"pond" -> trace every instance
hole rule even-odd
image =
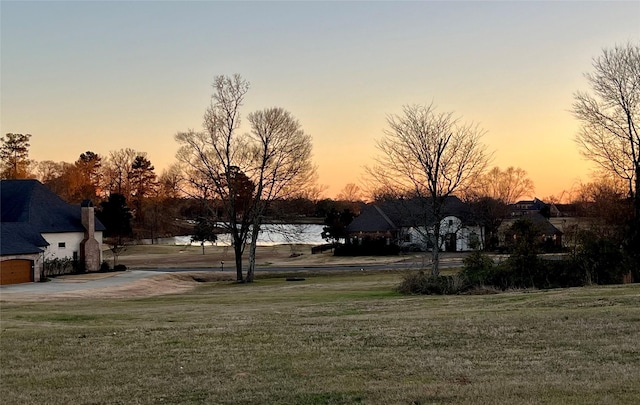
[[[323,225],[315,224],[263,224],[258,237],[258,246],[269,246],[283,244],[295,244],[318,245],[328,243],[321,236]],[[188,235],[165,238],[157,238],[154,243],[158,244],[173,245],[200,245],[200,242],[191,242],[191,236]],[[227,246],[231,245],[231,239],[229,234],[220,234],[217,241],[213,243],[209,242],[204,243],[207,246],[213,245],[222,246]],[[140,242],[144,244],[151,244],[151,239],[145,239]]]

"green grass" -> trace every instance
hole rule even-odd
[[[2,302],[0,332],[0,399],[3,404],[419,404],[443,403],[492,404],[568,404],[595,403],[635,404],[640,402],[640,285],[517,292],[477,296],[402,296],[393,291],[402,276],[392,273],[307,275],[305,281],[287,282],[282,278],[260,279],[252,285],[225,283],[201,283],[192,293],[135,299],[81,300],[20,303]]]

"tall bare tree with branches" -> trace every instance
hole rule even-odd
[[[574,94],[573,114],[581,122],[581,129],[575,138],[583,155],[604,169],[625,180],[628,186],[628,194],[634,201],[636,224],[640,221],[640,196],[638,192],[640,187],[640,136],[637,129],[640,124],[640,44],[628,43],[624,45],[603,49],[602,54],[592,60],[593,72],[584,74],[591,88],[591,93],[579,92]]]
[[[263,217],[271,201],[294,196],[314,179],[315,169],[311,161],[312,151],[312,137],[304,132],[299,122],[287,111],[281,108],[269,108],[249,114],[248,119],[252,128],[248,142],[252,151],[253,167],[248,170],[255,182],[256,188],[253,210],[253,218],[247,281],[252,281],[254,276],[256,244]]]
[[[506,205],[516,203],[521,197],[532,195],[534,191],[534,182],[528,178],[526,171],[520,168],[509,167],[503,170],[496,166],[479,177],[469,189],[468,194],[470,198],[487,197],[495,199]]]
[[[439,275],[439,253],[443,239],[440,233],[440,222],[443,218],[443,211],[445,200],[467,186],[485,170],[489,159],[486,148],[480,141],[485,132],[478,125],[464,123],[451,112],[438,112],[433,104],[404,106],[403,115],[390,115],[387,119],[389,128],[378,142],[377,147],[380,153],[375,159],[376,164],[366,171],[378,190],[384,190],[387,194],[401,196],[411,195],[426,201],[425,208],[429,210],[434,222],[432,230],[429,224],[424,224],[432,243],[432,275]]]
[[[231,235],[234,250],[237,280],[251,282],[254,276],[257,238],[266,211],[271,201],[298,193],[314,180],[315,168],[311,163],[311,138],[302,129],[298,121],[288,112],[280,108],[271,108],[249,114],[250,133],[239,135],[240,109],[250,84],[237,74],[232,77],[218,76],[215,80],[211,106],[206,111],[203,132],[190,131],[176,134],[176,140],[182,145],[177,155],[184,168],[191,187],[206,202],[212,216],[218,220]],[[249,268],[245,279],[243,275],[242,254],[250,236]]]

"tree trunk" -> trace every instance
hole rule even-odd
[[[640,225],[640,163],[637,163],[635,169],[635,193],[633,194],[634,200],[634,222],[636,226]]]
[[[252,229],[251,240],[249,248],[249,265],[247,273],[246,282],[253,282],[254,278],[255,265],[256,261],[256,255],[257,241],[259,233],[259,229],[260,227],[258,223],[254,223]]]
[[[236,270],[237,275],[237,279],[238,283],[243,281],[242,265],[242,257],[243,249],[242,242],[237,240],[234,240],[234,250]]]
[[[439,267],[440,253],[439,249],[440,237],[440,223],[438,220],[434,226],[433,240],[432,257],[432,276],[439,276]]]

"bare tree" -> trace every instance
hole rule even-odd
[[[527,172],[520,168],[509,167],[503,171],[499,167],[495,167],[478,177],[476,182],[470,186],[467,192],[468,196],[472,198],[483,197],[489,197],[499,201],[504,204],[512,204],[518,201],[521,197],[525,196],[532,195],[534,191],[534,184],[527,176]]]
[[[105,181],[110,193],[114,193],[123,195],[129,197],[131,194],[131,186],[130,182],[133,164],[137,155],[141,155],[143,154],[130,148],[126,148],[115,151],[111,151],[105,167]]]
[[[629,195],[634,201],[636,221],[640,221],[640,196],[638,192],[640,185],[640,136],[637,129],[640,124],[640,45],[629,43],[610,49],[603,49],[602,54],[593,59],[593,73],[584,74],[593,93],[578,92],[574,94],[573,114],[580,122],[582,127],[576,138],[582,154],[606,170],[627,181]]]
[[[479,176],[464,192],[464,198],[471,206],[476,220],[483,225],[482,234],[485,249],[497,247],[498,231],[500,225],[509,212],[509,205],[518,201],[521,197],[534,194],[534,184],[527,176],[526,171],[520,168],[509,167],[503,171],[497,166]]]
[[[349,183],[345,185],[345,186],[337,196],[337,200],[344,201],[354,202],[361,201],[362,197],[362,191],[359,186],[353,183]]]
[[[377,144],[380,155],[375,159],[376,165],[367,169],[367,173],[380,190],[398,196],[412,195],[425,202],[425,209],[429,209],[434,225],[424,223],[432,242],[432,275],[439,275],[439,253],[442,242],[440,223],[443,218],[445,199],[460,191],[483,172],[489,162],[486,148],[480,141],[485,132],[474,124],[463,123],[450,112],[440,114],[432,104],[404,106],[403,115],[390,115],[387,120],[389,127],[384,136]]]
[[[45,160],[37,163],[35,173],[37,178],[40,182],[45,183],[60,177],[62,175],[64,162],[57,162],[50,160]]]
[[[191,195],[201,199],[209,211],[211,216],[217,219],[231,235],[235,258],[237,281],[243,281],[242,258],[250,225],[250,218],[245,213],[238,200],[242,193],[237,193],[238,185],[246,182],[238,180],[245,174],[239,169],[246,163],[248,153],[247,148],[236,139],[240,121],[240,109],[250,84],[239,75],[233,77],[217,76],[213,84],[214,93],[210,105],[205,112],[204,121],[204,131],[198,132],[191,130],[176,134],[175,139],[181,146],[176,156],[182,165],[189,187],[185,190]]]
[[[313,177],[315,167],[310,164],[311,150],[311,138],[303,132],[299,123],[290,113],[280,108],[271,108],[249,114],[248,119],[251,125],[251,132],[243,135],[237,134],[240,123],[240,109],[250,84],[237,75],[232,77],[218,76],[215,80],[211,106],[205,111],[204,132],[190,131],[176,134],[176,140],[182,144],[176,157],[182,164],[193,195],[199,195],[207,205],[211,215],[217,219],[231,235],[234,250],[237,280],[252,282],[254,273],[257,237],[270,201],[298,193]],[[247,240],[250,236],[249,268],[245,279],[243,275],[242,256]]]
[[[255,198],[252,212],[253,217],[247,281],[252,282],[255,268],[255,254],[258,235],[263,218],[271,201],[296,195],[314,178],[315,168],[311,163],[312,144],[310,135],[304,133],[299,122],[287,111],[281,108],[270,108],[249,114],[248,118],[252,128],[249,141],[251,150],[253,150],[252,168],[247,170],[251,174],[256,186]]]

